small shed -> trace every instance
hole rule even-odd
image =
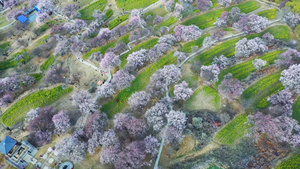
[[[23,15],[21,15],[17,18],[20,22],[24,23],[29,19]]]

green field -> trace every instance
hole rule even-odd
[[[82,58],[85,60],[89,59],[92,54],[96,52],[100,52],[104,55],[107,50],[112,47],[116,47],[115,46],[117,43],[122,41],[127,44],[129,41],[129,37],[130,35],[128,34],[126,35],[125,35],[118,40],[116,40],[108,44],[107,45],[92,49],[92,50],[88,52],[84,55],[83,56]]]
[[[44,76],[40,73],[36,73],[32,74],[28,74],[33,77],[34,77],[36,81],[38,81],[42,79],[43,77]]]
[[[264,55],[250,60],[233,66],[223,70],[221,72],[219,75],[219,80],[216,84],[220,84],[224,78],[224,76],[230,73],[232,74],[234,78],[241,80],[242,80],[249,76],[251,73],[256,71],[257,70],[252,63],[254,59],[262,59],[268,62],[267,63],[265,66],[275,63],[275,61],[279,55],[285,51],[286,50],[277,50],[279,51],[272,52],[265,54]]]
[[[48,38],[49,38],[50,34],[44,36],[35,43],[36,46],[39,46],[45,43]]]
[[[295,30],[298,35],[299,38],[300,36],[300,23],[296,28]]]
[[[20,64],[24,64],[28,62],[31,58],[26,49],[23,49],[22,52],[19,52],[15,54],[14,55],[11,59],[8,59],[4,61],[0,62],[0,71],[3,71],[7,69],[16,67]],[[17,61],[15,61],[15,57],[21,54],[24,54],[25,57],[24,58]]]
[[[300,125],[300,97],[298,97],[297,101],[296,99],[294,104],[293,107],[293,112],[292,117],[296,120],[297,120]]]
[[[219,131],[215,137],[215,140],[221,143],[226,144],[232,144],[239,139],[244,136],[246,132],[251,126],[248,124],[247,123],[247,114],[241,114],[236,117],[229,123],[223,128]]]
[[[3,54],[8,51],[10,44],[10,42],[4,42],[6,43],[2,43],[0,46],[0,53]]]
[[[112,9],[108,9],[105,14],[105,20],[109,19],[114,13]]]
[[[39,27],[36,31],[38,34],[42,34],[43,33],[49,29],[53,27],[52,26],[56,24],[57,23],[64,23],[61,21],[52,20],[47,22],[46,23]]]
[[[95,2],[84,8],[79,11],[81,15],[81,19],[86,20],[92,20],[93,18],[93,12],[96,10],[104,11],[102,10],[106,7],[107,1],[108,0],[99,0]]]
[[[212,99],[209,104],[212,104],[214,106],[215,110],[219,110],[221,105],[221,98],[217,90],[214,89],[210,87],[206,86],[200,88],[195,91],[194,92],[192,96],[187,100],[185,104],[185,108],[189,110],[193,110],[196,109],[194,105],[199,105],[199,98],[197,96],[201,93],[208,97],[211,97]]]
[[[254,1],[248,1],[248,2],[230,7],[223,9],[225,8],[210,11],[204,14],[202,14],[198,16],[196,16],[188,20],[183,23],[185,25],[192,25],[192,24],[197,26],[201,29],[204,29],[213,26],[214,22],[216,22],[217,18],[219,18],[222,14],[222,13],[226,11],[230,11],[233,7],[239,7],[242,13],[248,13],[257,9],[261,6],[260,5],[258,2]]]
[[[300,154],[295,154],[297,155],[294,155],[283,161],[281,163],[276,169],[299,169],[300,167]]]
[[[257,15],[268,18],[270,20],[276,19],[277,17],[277,11],[278,13],[277,9],[267,9],[269,10],[265,10],[257,13]]]
[[[203,53],[202,53],[194,58],[194,62],[195,60],[199,60],[205,65],[209,65],[213,62],[213,58],[216,56],[225,55],[223,56],[229,57],[234,56],[235,52],[235,45],[239,40],[243,38],[244,37],[239,37],[241,38],[238,38],[226,41],[219,45],[214,47],[207,51]],[[257,34],[253,34],[245,36],[248,39],[252,39],[256,37],[260,37],[265,33],[269,32],[274,35],[275,38],[277,39],[288,40],[290,39],[290,35],[289,28],[286,26],[278,25],[280,26],[274,26],[267,29],[261,33]]]
[[[132,83],[131,86],[123,90],[112,100],[104,105],[103,106],[101,110],[106,113],[107,113],[108,117],[111,118],[117,113],[121,112],[127,105],[128,100],[132,94],[138,91],[144,90],[148,84],[150,80],[150,78],[158,69],[162,68],[166,65],[172,64],[176,64],[177,58],[173,56],[173,52],[171,52],[158,60],[158,61],[154,63],[145,69],[143,69]],[[116,102],[115,100],[117,99],[123,102],[122,103],[120,102]]]
[[[202,36],[196,40],[189,42],[185,43],[181,49],[179,50],[181,51],[190,53],[191,51],[192,53],[192,47],[197,46],[200,48],[200,46],[201,48],[203,44],[203,40],[211,34],[207,34]]]
[[[42,90],[32,94],[22,99],[11,107],[2,115],[1,120],[3,124],[10,127],[14,125],[18,122],[24,120],[25,117],[27,112],[38,107],[43,107],[47,105],[49,105],[57,100],[63,96],[69,93],[74,89],[70,88],[63,90],[61,86],[48,90]]]
[[[123,15],[117,18],[116,18],[110,22],[109,23],[109,29],[113,29],[114,28],[123,22],[128,19],[129,15],[127,14],[128,15]]]
[[[142,49],[149,49],[153,47],[157,44],[158,44],[158,40],[160,39],[157,38],[153,38],[155,39],[151,39],[147,41],[140,43],[137,45],[133,47],[131,51],[121,56],[120,57],[121,61],[121,65],[120,65],[123,69],[127,63],[127,58],[129,55],[130,54],[134,52],[138,51]]]
[[[174,24],[179,19],[177,18],[176,18],[173,16],[164,21],[160,23],[156,26],[155,27],[155,31],[157,31],[162,27],[164,26],[168,27]]]
[[[137,9],[144,8],[158,1],[159,0],[116,0],[118,8],[123,8],[121,9],[128,10]]]
[[[50,67],[49,66],[53,64],[55,60],[55,56],[53,55],[51,56],[40,66],[40,70],[46,70]]]
[[[277,72],[272,74],[259,80],[253,84],[248,88],[244,91],[241,97],[243,100],[243,101],[247,102],[250,100],[252,100],[254,105],[258,108],[263,108],[267,107],[270,103],[267,100],[267,98],[273,94],[277,93],[279,91],[284,89],[284,87],[280,81],[279,80],[279,79],[281,75],[281,71],[279,71]]]
[[[166,12],[165,8],[163,4],[162,6],[149,11],[143,15],[146,17],[149,15],[153,16],[152,17],[152,20],[154,20],[155,16],[159,15],[162,16],[163,16],[167,14],[167,10]]]

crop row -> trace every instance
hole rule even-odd
[[[274,63],[277,58],[279,55],[280,54],[284,52],[284,50],[280,50],[272,52],[271,52],[264,55],[247,61],[233,66],[223,70],[221,72],[219,75],[219,80],[217,84],[220,84],[224,78],[224,76],[230,73],[232,74],[234,78],[241,80],[244,79],[250,75],[251,73],[256,71],[257,70],[252,63],[254,59],[262,59],[268,62],[267,63],[265,66],[267,66]]]
[[[127,14],[125,15],[123,15],[117,18],[116,18],[109,23],[109,29],[111,29],[111,30],[123,22],[128,19],[129,15]]]
[[[51,56],[40,66],[40,70],[46,70],[50,67],[49,66],[53,64],[55,60],[55,56],[53,55]]]
[[[177,58],[173,56],[173,52],[172,52],[168,54],[159,59],[156,63],[154,63],[145,69],[141,72],[140,73],[128,88],[123,89],[114,99],[106,104],[102,106],[102,111],[107,113],[108,117],[113,117],[113,115],[117,113],[122,111],[127,105],[128,100],[132,94],[139,91],[144,90],[149,83],[150,79],[150,78],[156,71],[157,70],[164,67],[165,65],[174,64],[176,63]],[[115,101],[117,98],[120,102]]]
[[[84,55],[83,56],[82,58],[86,60],[89,59],[92,54],[96,52],[100,52],[104,55],[107,50],[112,47],[116,47],[114,46],[118,43],[116,42],[120,42],[122,41],[127,44],[129,41],[129,36],[131,35],[127,34],[123,36],[118,40],[115,40],[111,42],[110,43],[100,47],[92,49],[92,50],[88,52]]]
[[[158,1],[159,0],[116,0],[118,8],[123,8],[121,9],[127,10],[138,9],[146,7]]]
[[[203,40],[211,34],[207,34],[202,36],[196,40],[189,42],[188,42],[183,45],[182,49],[180,49],[181,51],[188,52],[188,53],[192,52],[192,47],[196,46],[201,47],[202,47],[203,43]]]
[[[278,13],[277,9],[267,9],[269,10],[265,10],[257,13],[257,15],[268,18],[270,20],[276,19],[277,15],[277,11]]]
[[[183,23],[185,25],[191,25],[193,24],[197,26],[201,29],[204,29],[213,26],[214,22],[216,22],[217,18],[219,18],[222,14],[222,13],[226,11],[230,11],[233,7],[239,7],[242,13],[248,13],[257,9],[260,7],[259,3],[255,1],[248,1],[248,2],[223,9],[219,9],[207,12],[207,13],[197,16],[194,17],[188,20]]]
[[[215,138],[218,142],[226,144],[231,144],[235,142],[238,139],[244,136],[247,130],[251,127],[247,122],[247,114],[241,114],[236,117],[222,129],[218,132]]]
[[[22,99],[18,102],[15,104],[5,112],[4,113],[1,118],[3,124],[10,127],[14,125],[18,122],[24,120],[25,117],[27,112],[38,107],[42,107],[50,104],[54,102],[60,98],[73,90],[73,88],[70,88],[64,89],[60,86],[49,90],[42,90],[32,94]]]
[[[177,22],[178,18],[177,18],[173,16],[171,17],[157,25],[155,28],[155,31],[158,31],[160,28],[166,26],[164,27],[168,27],[172,25]]]

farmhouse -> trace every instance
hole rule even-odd
[[[38,152],[37,148],[32,145],[27,141],[25,141],[19,142],[8,136],[6,136],[2,141],[0,144],[0,150],[7,158],[7,160],[9,163],[17,168],[26,168],[29,163],[35,164],[37,161],[38,160],[34,158],[35,154]]]

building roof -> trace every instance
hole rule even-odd
[[[20,22],[24,23],[29,19],[23,15],[21,15],[17,18]]]
[[[12,138],[8,136],[6,136],[2,141],[0,144],[0,151],[6,155],[7,155],[10,150],[17,144],[17,141]]]

